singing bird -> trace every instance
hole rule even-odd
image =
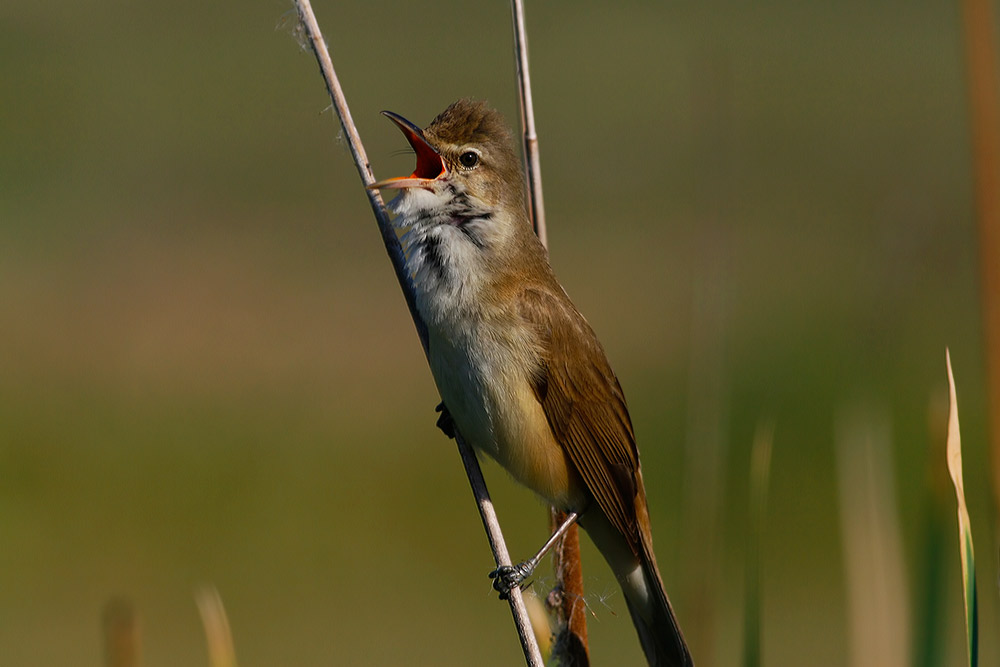
[[[449,106],[423,130],[397,114],[383,111],[398,126],[416,153],[416,168],[410,176],[379,181],[369,187],[400,192],[389,205],[401,234],[406,266],[414,286],[416,307],[427,328],[429,363],[443,402],[440,424],[447,432],[452,425],[476,449],[497,460],[514,478],[570,517],[560,531],[578,519],[609,564],[620,584],[643,649],[651,665],[691,665],[692,661],[657,568],[639,456],[623,391],[593,330],[555,277],[545,249],[534,233],[527,213],[520,163],[503,117],[484,103],[463,99]],[[503,593],[524,582],[542,553],[527,562],[495,571],[495,587]]]

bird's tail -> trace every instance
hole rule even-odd
[[[583,514],[581,521],[600,552],[604,556],[622,587],[627,606],[649,664],[654,667],[687,667],[694,664],[666,593],[653,553],[648,525],[648,517],[644,512],[640,512],[646,530],[641,531],[640,544],[636,554],[628,545],[621,533],[617,531],[602,512]],[[644,501],[641,510],[645,510]]]
[[[666,593],[655,560],[651,552],[641,554],[639,565],[630,576],[620,578],[627,606],[649,664],[655,667],[687,667],[694,664]]]

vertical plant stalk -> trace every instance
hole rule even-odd
[[[537,234],[543,245],[547,247],[547,235],[542,190],[538,138],[535,128],[527,48],[527,40],[522,0],[512,0],[512,6],[518,86],[522,126],[529,213]]]
[[[950,401],[947,442],[947,464],[955,489],[957,500],[958,522],[962,571],[968,656],[970,667],[976,667],[978,663],[978,610],[976,586],[975,558],[970,520],[965,500],[960,432],[955,383],[950,358],[950,351],[946,350],[946,361],[949,385],[949,395]]]
[[[209,586],[197,591],[195,598],[205,632],[208,650],[210,667],[236,667],[235,650],[228,618],[220,596],[216,588]]]
[[[141,647],[140,626],[137,612],[129,599],[117,597],[112,599],[105,605],[102,616],[105,650],[105,663],[107,667],[139,667],[141,660]]]
[[[847,597],[849,650],[847,663],[855,667],[908,667],[912,665],[910,634],[911,630],[907,571],[893,474],[891,420],[887,411],[875,405],[862,402],[842,407],[835,421],[834,436],[843,563]]]
[[[557,631],[551,654],[553,664],[577,667],[586,667],[589,663],[588,633],[587,628],[578,527],[574,524],[556,544],[553,550],[553,562],[556,584],[546,599],[546,605],[556,615]],[[550,507],[550,530],[554,531],[565,522],[567,514]]]
[[[987,392],[989,400],[991,459],[995,515],[1000,516],[1000,82],[997,41],[994,29],[995,21],[990,0],[961,0],[969,98],[972,146],[980,251],[981,291],[987,375]]]
[[[574,524],[559,542],[553,552],[553,564],[556,578],[555,595],[548,598],[549,606],[556,613],[558,634],[553,644],[554,663],[581,666],[589,665],[588,638],[585,612],[582,564],[579,547],[579,527]],[[539,148],[534,117],[523,0],[511,0],[521,124],[523,131],[523,143],[528,211],[536,233],[544,247],[548,248],[540,165]],[[553,531],[565,521],[566,513],[550,507],[550,526]]]
[[[296,7],[308,41],[315,55],[363,184],[367,186],[375,182],[374,176],[349,110],[328,50],[309,0],[295,0]],[[380,194],[365,187],[366,192],[384,243],[426,355],[428,348],[427,328],[416,309],[414,285],[406,271],[402,247],[391,225]],[[501,530],[475,454],[456,429],[456,441],[497,565],[512,565]],[[534,635],[520,589],[515,587],[510,593],[509,604],[527,664],[533,667],[542,667],[543,663],[538,645]]]
[[[913,627],[912,667],[938,667],[944,664],[944,651],[947,640],[948,576],[947,564],[952,544],[952,498],[954,493],[946,466],[940,465],[941,460],[946,460],[946,450],[949,409],[947,391],[936,390],[929,397],[927,412],[928,416],[928,462],[926,466],[926,493],[920,522],[923,526],[920,551],[923,555],[921,570],[913,580],[923,583],[913,589],[920,601],[914,608],[919,615]]]

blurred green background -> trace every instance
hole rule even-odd
[[[112,596],[127,596],[141,613],[144,665],[206,665],[204,639],[192,594],[203,584],[216,585],[227,608],[241,665],[517,664],[521,659],[507,609],[489,590],[491,559],[454,445],[434,429],[436,393],[311,53],[295,41],[290,2],[5,2],[0,11],[0,647],[4,665],[101,665],[100,610]],[[856,665],[847,533],[864,518],[841,517],[845,496],[888,498],[887,559],[868,570],[878,585],[883,569],[899,579],[899,621],[885,640],[906,661],[958,665],[965,655],[954,503],[944,472],[945,346],[950,346],[958,387],[969,499],[979,564],[982,664],[999,660],[996,543],[987,469],[986,414],[967,107],[958,8],[948,3],[783,3],[533,2],[526,9],[553,265],[600,336],[627,392],[643,458],[659,562],[700,664],[738,664],[741,643],[750,444],[761,420],[775,423],[771,494],[762,550],[763,657],[766,665]],[[413,167],[400,134],[377,113],[389,108],[423,125],[458,96],[486,98],[517,123],[508,4],[315,1],[317,13],[377,177],[407,174]],[[610,571],[586,544],[584,563],[594,664],[639,664],[641,652]],[[544,540],[547,517],[542,505],[491,463],[485,469],[513,553],[525,558]],[[841,482],[838,441],[870,442],[872,488]],[[542,592],[552,579],[543,567],[536,580]]]

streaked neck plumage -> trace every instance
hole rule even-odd
[[[418,304],[421,314],[431,326],[476,312],[486,305],[484,298],[506,283],[525,280],[525,266],[535,266],[542,259],[544,268],[548,268],[543,249],[530,228],[524,211],[490,205],[469,194],[462,184],[442,182],[434,190],[412,189],[404,191],[389,206],[397,215],[394,223],[405,230],[401,239],[406,254],[407,266],[417,288]]]
[[[393,116],[416,150],[419,166],[408,179],[391,179],[401,192],[389,205],[396,215],[395,224],[404,231],[401,239],[417,294],[417,306],[430,329],[455,324],[457,319],[487,316],[516,285],[531,282],[552,286],[555,282],[546,252],[532,230],[527,215],[520,162],[511,146],[510,135],[500,116],[483,104],[464,101],[451,106],[422,131]]]

